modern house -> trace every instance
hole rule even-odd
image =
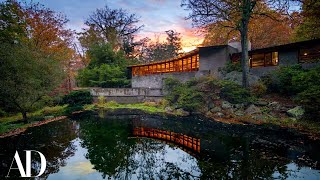
[[[170,77],[176,78],[182,81],[186,81],[194,77],[198,77],[208,75],[219,77],[219,68],[224,67],[227,61],[236,62],[240,60],[241,54],[241,49],[238,43],[230,43],[226,45],[203,47],[199,47],[192,51],[171,59],[144,64],[135,65],[128,67],[131,76],[133,88],[162,88],[163,79]],[[303,67],[307,68],[311,67],[320,62],[320,39],[305,41],[259,49],[249,50],[250,62],[250,73],[260,76],[276,68],[280,65],[285,65],[302,64]]]

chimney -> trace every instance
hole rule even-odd
[[[241,42],[233,40],[230,40],[228,43],[228,45],[238,50],[238,52],[239,52],[243,51],[241,49]],[[248,41],[248,49],[250,52],[251,48],[251,43],[252,42]]]

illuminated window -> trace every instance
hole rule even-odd
[[[299,56],[299,62],[302,63],[306,63],[319,62],[320,60],[320,45],[316,45],[316,46],[310,48],[306,48],[300,49]]]

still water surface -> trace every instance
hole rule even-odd
[[[13,156],[16,150],[23,156],[23,150],[36,150],[42,152],[47,160],[47,169],[41,177],[54,180],[73,179],[320,179],[320,141],[310,140],[305,136],[291,130],[275,128],[265,128],[258,126],[231,125],[214,122],[196,116],[184,118],[167,117],[150,115],[126,116],[113,116],[107,115],[102,112],[98,114],[87,112],[69,119],[51,123],[38,127],[31,128],[18,136],[0,139],[1,158],[0,163],[0,176],[3,177],[7,175]],[[32,165],[33,174],[37,174],[41,163],[35,154]],[[10,177],[19,176],[19,170],[12,170]]]

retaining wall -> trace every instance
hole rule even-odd
[[[140,103],[148,101],[154,101],[156,102],[162,99],[163,95],[163,93],[161,89],[155,88],[89,88],[90,92],[96,102],[99,96],[104,96],[106,99],[106,101],[115,101],[115,102],[124,104],[131,103]]]

